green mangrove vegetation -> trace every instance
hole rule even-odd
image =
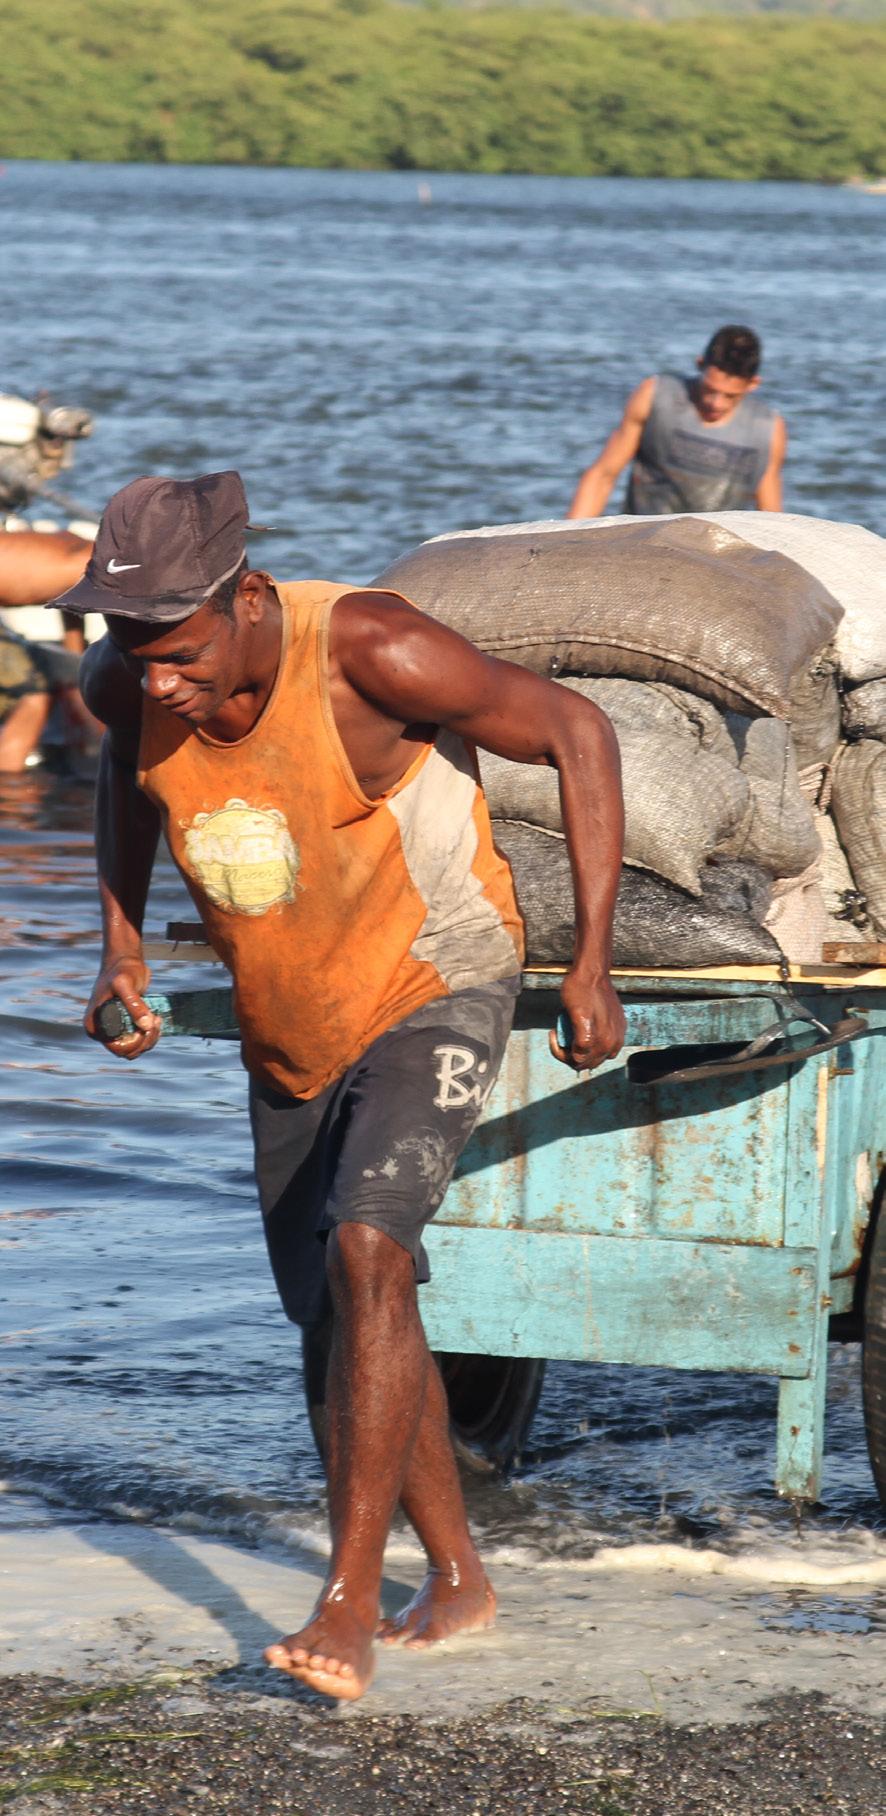
[[[7,0],[0,93],[0,157],[240,163],[334,167],[830,181],[886,175],[886,20],[718,15],[666,22],[608,17],[538,4],[458,7],[439,0],[403,7],[386,0],[260,0],[246,8],[230,0]]]

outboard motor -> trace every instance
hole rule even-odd
[[[62,470],[72,465],[74,444],[92,433],[93,417],[83,408],[55,405],[43,395],[33,402],[13,395],[0,394],[0,514],[23,509],[44,492],[47,484]]]

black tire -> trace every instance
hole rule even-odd
[[[518,1460],[538,1405],[546,1366],[543,1360],[440,1353],[435,1358],[440,1368],[449,1403],[453,1446],[461,1466],[474,1474],[501,1475]],[[325,1386],[331,1340],[331,1321],[302,1332],[304,1389],[311,1430],[321,1458],[325,1451]]]
[[[881,1503],[886,1510],[886,1217],[881,1209],[870,1248],[865,1295],[862,1364],[864,1413],[869,1456]]]
[[[439,1366],[449,1402],[451,1438],[459,1462],[474,1474],[502,1475],[519,1460],[536,1411],[543,1384],[546,1361],[527,1357],[507,1358],[473,1354],[437,1353],[435,1358]]]

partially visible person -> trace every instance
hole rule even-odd
[[[37,753],[54,701],[59,700],[74,742],[82,742],[94,725],[80,699],[77,684],[79,657],[84,647],[82,621],[72,620],[65,629],[63,646],[54,646],[22,638],[0,621],[0,773],[19,773]],[[93,543],[70,532],[0,531],[0,607],[15,607],[43,604],[82,578]]]
[[[0,607],[19,607],[45,603],[75,584],[83,574],[93,546],[91,541],[70,531],[14,530],[0,533]],[[82,639],[82,620],[77,629]],[[69,614],[72,628],[75,622],[73,614]]]
[[[697,511],[752,510],[779,511],[782,507],[782,470],[788,443],[784,420],[757,397],[762,344],[748,326],[725,325],[714,334],[697,362],[697,375],[687,376],[669,372],[645,378],[628,400],[623,418],[596,461],[582,475],[567,516],[572,519],[601,516],[617,479],[628,464],[633,462],[624,509],[630,515],[663,515]]]

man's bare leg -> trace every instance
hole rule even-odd
[[[0,773],[19,773],[25,769],[27,757],[37,748],[48,719],[52,702],[50,693],[33,693],[22,696],[0,726]]]
[[[429,1355],[423,1413],[401,1492],[401,1505],[425,1548],[429,1571],[419,1591],[395,1617],[380,1622],[379,1637],[387,1644],[399,1642],[418,1649],[456,1634],[488,1627],[495,1618],[496,1599],[470,1534],[456,1462],[449,1437],[448,1403],[439,1371]]]
[[[412,1257],[390,1238],[368,1225],[348,1224],[333,1232],[327,1246],[327,1269],[335,1312],[328,1384],[327,1472],[332,1551],[328,1576],[312,1616],[304,1628],[266,1649],[266,1660],[329,1696],[357,1699],[371,1682],[384,1548],[416,1438],[424,1400],[429,1355],[418,1313]]]

